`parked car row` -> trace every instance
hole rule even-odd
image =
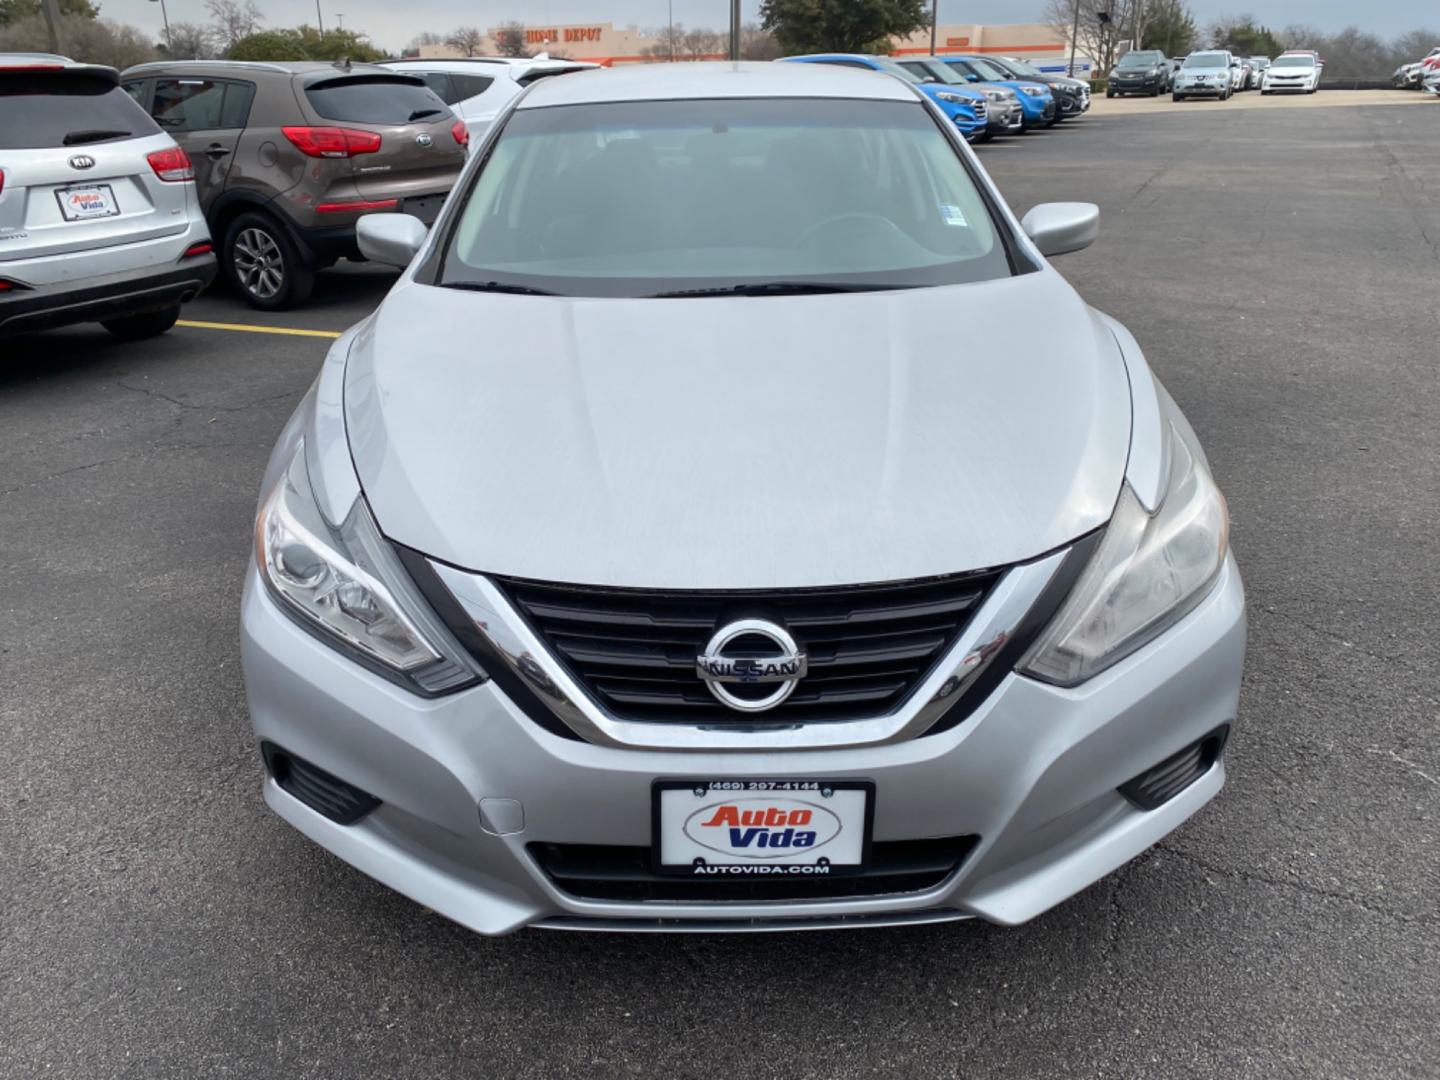
[[[1440,46],[1435,46],[1420,60],[1405,64],[1397,68],[1392,78],[1392,83],[1396,88],[1422,90],[1432,93],[1440,93]]]
[[[164,61],[136,65],[122,73],[49,55],[0,56],[0,89],[15,120],[0,131],[0,335],[97,320],[121,337],[164,333],[218,271],[247,303],[264,311],[291,308],[308,299],[316,273],[343,259],[360,260],[355,224],[366,214],[397,211],[428,226],[435,221],[466,160],[468,149],[482,142],[497,118],[533,81],[598,65],[542,58],[390,61],[374,65],[314,62]],[[853,54],[825,54],[784,59],[867,69],[896,77],[928,97],[969,142],[1059,123],[1090,108],[1086,83],[1042,74],[1020,61],[972,56],[906,58]]]
[[[1211,97],[1223,101],[1242,91],[1256,89],[1267,95],[1279,92],[1313,93],[1318,89],[1324,62],[1317,53],[1307,50],[1291,50],[1272,60],[1267,57],[1242,57],[1223,49],[1209,49],[1192,53],[1177,63],[1170,61],[1170,92],[1174,102],[1194,97]],[[1112,82],[1120,70],[1118,66],[1112,73]]]

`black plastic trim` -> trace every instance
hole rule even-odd
[[[82,287],[76,288],[70,282],[60,286],[44,286],[7,290],[0,294],[0,337],[79,323],[104,321],[163,309],[187,302],[204,289],[214,278],[217,265],[213,254],[187,258],[181,267],[157,272],[154,268],[123,272],[99,279],[86,279]]]
[[[479,662],[486,675],[529,717],[549,733],[575,741],[584,741],[557,717],[510,667],[473,623],[459,603],[445,586],[423,554],[391,541],[392,546],[411,579],[435,612],[469,653]]]
[[[354,824],[381,805],[380,799],[268,741],[262,741],[261,750],[267,770],[281,788],[311,809],[330,820],[342,825]]]
[[[1152,811],[1169,802],[1208,773],[1222,755],[1230,732],[1230,726],[1227,722],[1119,787],[1117,791],[1142,811]]]
[[[1104,534],[1106,528],[1102,527],[1073,542],[1064,560],[1045,590],[1027,612],[1014,634],[995,658],[934,725],[922,733],[922,737],[950,730],[968,718],[1010,673],[1061,608],[1090,559]]]

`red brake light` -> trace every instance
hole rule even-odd
[[[0,168],[0,193],[3,193],[4,185],[4,170]]]
[[[469,134],[464,122],[457,120],[451,130],[452,135],[457,143],[462,146],[468,146],[469,138]]]
[[[150,153],[146,156],[148,162],[159,179],[166,182],[180,182],[194,180],[194,170],[191,162],[185,151],[178,146]]]
[[[381,137],[376,133],[343,128],[287,126],[282,128],[282,133],[294,146],[307,156],[318,158],[347,158],[360,154],[378,152],[381,147]]]
[[[16,72],[61,71],[66,67],[62,64],[26,64],[22,65],[0,65],[0,70],[7,73]]]

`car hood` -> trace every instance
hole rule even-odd
[[[1129,382],[1114,336],[1055,272],[1047,270],[989,283],[860,294],[648,300],[547,298],[465,292],[401,282],[355,339],[346,369],[345,414],[353,462],[378,524],[391,539],[461,568],[528,578],[616,586],[687,588],[803,587],[915,578],[1024,561],[1060,546],[1108,521],[1122,482],[1130,437]]]
[[[1219,74],[1228,74],[1231,69],[1227,66],[1218,66],[1214,67],[1200,67],[1182,68],[1180,74],[1188,77],[1190,76],[1201,75],[1209,76]]]

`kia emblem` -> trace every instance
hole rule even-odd
[[[96,164],[95,159],[90,156],[81,154],[69,157],[69,165],[73,168],[79,170],[89,169]]]
[[[433,141],[431,136],[427,133],[421,133],[416,136],[415,140],[417,144],[423,147],[431,146]]]

